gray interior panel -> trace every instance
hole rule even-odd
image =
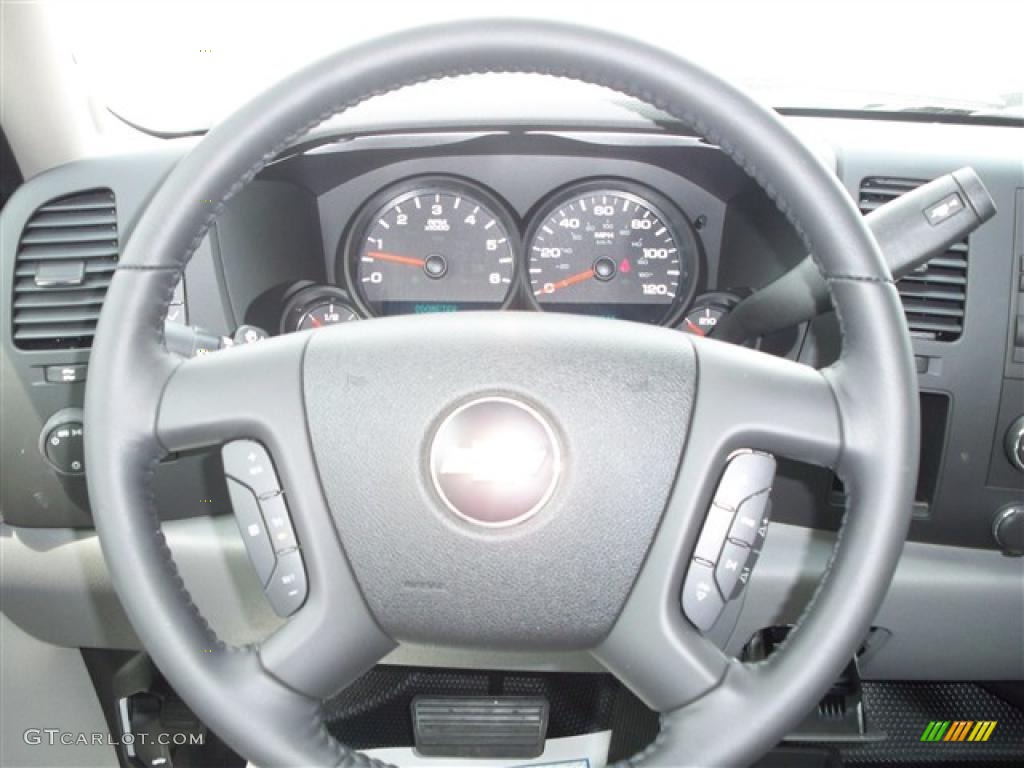
[[[5,568],[2,589],[3,613],[25,630],[48,642],[73,647],[137,649],[141,647],[116,597],[95,532],[60,529],[16,529],[4,524],[0,529],[0,554]],[[163,529],[180,571],[198,607],[208,616],[216,617],[215,628],[221,636],[238,645],[258,641],[281,623],[263,598],[261,588],[250,565],[234,519],[226,516],[164,523]]]
[[[889,594],[875,623],[893,634],[865,663],[861,672],[871,679],[1024,679],[1024,559],[1004,557],[995,552],[908,542]],[[105,648],[136,648],[140,647],[113,593],[94,532],[18,528],[0,527],[0,558],[3,562],[3,611],[9,619],[42,640],[60,645]],[[214,617],[217,631],[235,643],[251,642],[267,635],[280,621],[266,605],[232,517],[172,521],[163,527],[185,581],[200,609]],[[793,622],[816,587],[834,543],[834,535],[795,526],[772,523],[763,553],[737,615],[726,614],[715,629],[731,654],[738,654],[751,635],[762,627]],[[582,653],[473,652],[424,645],[401,645],[384,663],[445,667],[587,671],[598,671],[598,664]],[[978,636],[985,636],[984,652],[979,652]]]
[[[0,524],[0,560],[3,564],[2,603],[5,620],[50,643],[70,647],[137,649],[141,647],[113,591],[95,532],[62,529],[17,529]],[[236,644],[256,642],[282,623],[265,601],[232,516],[167,522],[162,526],[183,578],[198,607],[212,618],[219,635]],[[470,652],[462,649],[406,644],[395,649],[383,662],[397,665],[542,671],[601,672],[601,666],[586,653]]]
[[[105,739],[108,729],[82,656],[77,649],[60,648],[41,641],[25,632],[5,615],[0,615],[0,680],[0,706],[2,729],[0,733],[0,765],[21,768],[105,768],[119,765],[113,747],[90,742],[93,733]],[[90,741],[84,744],[73,742],[79,734],[86,734]],[[37,613],[53,615],[51,611],[40,610],[37,602]],[[48,729],[59,731],[53,735],[42,732]]]
[[[996,552],[909,542],[905,546],[892,586],[874,625],[893,633],[865,660],[860,672],[868,679],[900,679],[993,680],[1024,679],[1024,559],[1003,556]],[[729,652],[736,655],[757,629],[794,623],[817,586],[836,540],[833,534],[790,525],[772,524],[757,568],[743,596],[743,604],[726,646]]]

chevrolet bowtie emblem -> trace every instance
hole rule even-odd
[[[460,518],[476,524],[495,527],[518,523],[532,516],[545,504],[554,492],[561,470],[561,455],[555,434],[548,422],[537,410],[519,401],[506,397],[485,397],[460,406],[444,419],[433,438],[430,459],[430,472],[435,489],[445,505]]]
[[[513,439],[496,438],[476,440],[468,447],[454,446],[445,456],[439,472],[443,475],[464,475],[479,483],[512,482],[519,480],[528,480],[539,472],[548,453],[543,447],[519,444]]]

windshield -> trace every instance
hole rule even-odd
[[[794,0],[763,2],[665,2],[658,0],[577,1],[518,0],[513,4],[460,0],[361,2],[179,2],[68,2],[54,5],[54,17],[96,104],[149,131],[184,132],[206,128],[264,88],[305,63],[350,44],[404,28],[451,19],[511,15],[569,21],[614,30],[680,53],[747,88],[775,108],[907,111],[1022,117],[1024,3],[973,1],[969,2],[801,2]]]

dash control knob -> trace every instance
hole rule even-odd
[[[1011,424],[1006,433],[1004,445],[1007,457],[1011,464],[1019,471],[1024,472],[1024,416],[1020,416]]]
[[[1000,510],[993,521],[992,533],[1003,554],[1009,556],[1024,556],[1024,504],[1012,504]]]
[[[54,470],[63,475],[83,475],[85,470],[83,417],[81,408],[68,408],[57,412],[45,423],[40,433],[39,448],[41,454]]]

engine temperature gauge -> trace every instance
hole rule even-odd
[[[721,318],[725,316],[738,302],[738,297],[728,293],[709,293],[698,297],[687,312],[679,330],[699,336],[705,336],[710,335]]]

